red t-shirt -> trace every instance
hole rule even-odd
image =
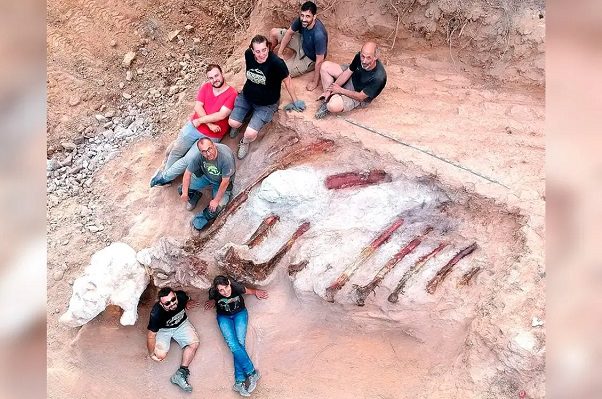
[[[224,106],[231,110],[233,109],[235,100],[238,93],[233,87],[230,87],[226,90],[217,96],[214,95],[212,86],[208,81],[200,87],[196,100],[203,103],[203,107],[207,115],[217,112]],[[228,118],[224,119],[213,123],[217,125],[221,128],[221,131],[217,133],[212,132],[206,124],[200,124],[196,129],[205,136],[221,139],[225,135],[229,128],[228,122]],[[191,119],[191,120],[199,117],[195,111]]]

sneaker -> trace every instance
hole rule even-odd
[[[258,380],[262,377],[261,376],[258,370],[255,370],[254,374],[250,375],[248,378],[249,384],[247,390],[250,393],[254,391],[257,385]]]
[[[233,390],[237,392],[242,396],[244,397],[248,397],[251,396],[251,395],[247,389],[244,384],[244,382],[238,382],[233,385]]]
[[[325,102],[323,102],[318,109],[315,114],[315,118],[317,119],[321,119],[325,117],[329,112],[327,108],[327,103]]]
[[[150,182],[150,187],[167,185],[171,182],[167,182],[163,180],[162,173],[163,171],[160,167],[152,178]]]
[[[202,196],[202,193],[197,191],[189,190],[189,199],[186,205],[186,210],[191,211],[196,207],[199,201]]]
[[[189,371],[185,369],[179,368],[173,376],[172,376],[170,380],[173,384],[177,385],[183,390],[187,392],[192,392],[192,387],[188,382]]]
[[[244,143],[241,139],[241,141],[239,144],[239,146],[237,154],[238,159],[242,160],[243,159],[245,158],[248,153],[249,149],[249,143]]]
[[[230,138],[235,138],[239,133],[239,128],[230,128],[229,135]]]

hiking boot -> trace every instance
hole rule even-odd
[[[230,128],[229,135],[230,138],[235,138],[239,133],[239,128]]]
[[[249,149],[249,143],[245,143],[241,140],[239,144],[239,146],[237,154],[238,159],[241,160],[245,158],[248,153]]]
[[[248,377],[249,384],[247,390],[251,394],[255,389],[257,385],[258,380],[262,377],[261,376],[258,370],[254,370],[256,371]]]
[[[192,392],[192,387],[188,382],[189,371],[185,369],[179,368],[176,372],[171,378],[170,380],[173,384],[177,385],[183,390],[186,392]]]
[[[242,396],[244,397],[248,397],[251,396],[249,392],[246,387],[245,388],[244,382],[238,382],[233,385],[233,390],[237,392]]]
[[[162,174],[163,170],[160,167],[152,178],[150,182],[150,186],[151,188],[155,186],[162,186],[167,185],[171,182],[167,182],[163,179]]]
[[[189,199],[186,205],[186,210],[191,211],[196,207],[199,201],[202,196],[202,193],[198,191],[189,190]]]
[[[323,102],[318,109],[315,114],[315,118],[317,119],[321,119],[325,117],[329,112],[327,108],[327,103],[325,102]]]
[[[189,189],[188,192],[188,198],[189,196],[188,202],[186,205],[186,209],[190,211],[194,209],[202,196],[202,192],[194,190]],[[182,186],[180,183],[177,190],[179,195],[181,196],[182,194]]]

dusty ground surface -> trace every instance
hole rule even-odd
[[[517,7],[511,1],[491,3],[498,8],[479,9],[469,18],[452,7],[454,2],[367,3],[363,14],[346,2],[324,5],[326,25],[331,29],[330,59],[348,63],[364,38],[371,37],[390,44],[398,13],[402,17],[393,51],[384,52],[389,79],[386,90],[367,110],[350,112],[345,117],[490,178],[493,182],[338,118],[313,120],[318,92],[305,92],[306,76],[293,81],[298,94],[309,104],[304,114],[279,113],[268,134],[275,136],[285,130],[303,135],[329,137],[342,144],[367,151],[371,157],[397,161],[408,176],[431,175],[458,205],[457,219],[471,219],[477,233],[494,249],[496,241],[517,252],[493,254],[490,270],[476,280],[488,293],[474,291],[469,316],[452,335],[431,341],[412,336],[374,309],[326,303],[317,296],[298,296],[282,269],[266,288],[272,293],[269,301],[248,300],[251,321],[247,340],[251,356],[265,376],[254,396],[264,398],[353,397],[376,398],[516,397],[524,389],[529,397],[543,397],[544,328],[531,326],[531,317],[545,318],[543,279],[544,191],[543,11],[535,1],[512,15],[517,28],[504,35],[505,20],[487,21]],[[131,328],[118,325],[120,310],[111,308],[81,329],[68,329],[57,322],[67,306],[73,282],[94,252],[114,241],[125,241],[138,251],[165,235],[184,240],[190,236],[189,217],[173,188],[149,189],[147,181],[161,162],[165,146],[175,137],[203,77],[202,63],[224,60],[233,52],[227,68],[236,87],[242,83],[239,59],[248,37],[293,16],[287,3],[258,4],[250,15],[250,4],[228,3],[216,9],[205,3],[58,1],[48,3],[49,158],[63,162],[69,155],[60,142],[74,141],[82,154],[92,142],[97,153],[108,140],[101,132],[122,126],[129,115],[139,123],[139,132],[118,143],[111,141],[111,156],[101,161],[77,182],[49,190],[48,222],[48,389],[50,398],[103,398],[115,393],[123,397],[184,397],[167,380],[177,365],[180,350],[174,349],[164,364],[157,365],[145,356],[145,330],[152,292],[141,301],[139,322]],[[194,311],[190,314],[201,335],[201,348],[192,365],[194,397],[237,397],[231,390],[231,359],[210,312]],[[447,300],[437,297],[433,320],[455,318]],[[210,34],[219,35],[227,24],[238,27],[232,41],[205,41]],[[241,171],[259,161],[261,150],[254,148],[248,159],[238,164]],[[123,55],[132,49],[138,53],[130,69],[122,65]],[[526,336],[536,344],[516,347],[514,338]],[[241,188],[253,175],[241,173],[237,185]],[[346,163],[353,154],[347,150],[336,161]],[[172,42],[166,38],[174,30],[182,30]],[[95,114],[115,113],[99,122]],[[54,171],[48,175],[51,185],[58,177]],[[194,291],[194,296],[201,300],[207,293]],[[266,137],[258,146],[274,143]]]

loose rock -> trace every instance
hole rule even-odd
[[[136,58],[136,53],[132,51],[130,51],[124,55],[123,62],[123,66],[127,67],[131,67],[130,66],[135,58]]]
[[[168,41],[173,41],[178,35],[181,31],[182,30],[175,30],[173,31],[168,33]]]

